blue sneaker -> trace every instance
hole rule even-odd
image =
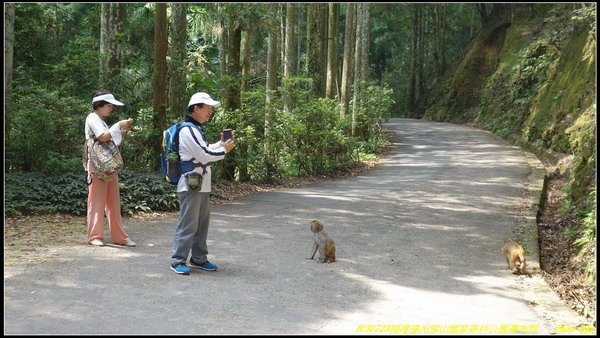
[[[214,264],[213,264],[208,261],[202,262],[204,263],[199,264],[196,262],[191,258],[190,259],[189,266],[193,268],[198,268],[207,271],[213,271],[217,270],[218,267]]]
[[[179,264],[175,266],[171,265],[171,270],[172,270],[178,274],[189,275],[190,270],[191,270],[186,264],[182,263]]]

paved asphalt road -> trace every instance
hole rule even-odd
[[[542,176],[534,161],[518,148],[503,143],[489,133],[463,126],[407,119],[393,119],[383,126],[393,134],[393,149],[377,168],[355,178],[279,191],[249,195],[228,204],[213,207],[209,241],[210,261],[220,266],[217,272],[192,271],[190,276],[177,275],[168,268],[175,217],[146,220],[125,218],[126,229],[138,244],[134,249],[114,246],[94,247],[84,244],[65,248],[50,260],[9,276],[5,275],[4,334],[364,334],[379,333],[446,334],[555,333],[576,328],[582,319],[566,309],[540,278],[510,275],[500,249],[503,237],[517,238],[525,244],[532,271],[539,267],[534,227]],[[324,265],[308,258],[312,240],[308,225],[312,218],[321,219],[336,242],[338,262]]]

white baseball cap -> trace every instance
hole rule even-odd
[[[211,106],[216,107],[220,106],[220,102],[212,99],[209,94],[203,92],[200,92],[193,94],[188,104],[188,108],[189,107],[193,105],[203,103]]]
[[[120,106],[124,106],[124,103],[123,103],[119,101],[114,98],[113,94],[105,94],[94,97],[92,100],[92,103],[100,101],[104,101],[110,103],[114,105]]]

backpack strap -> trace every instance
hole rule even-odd
[[[180,126],[177,130],[177,135],[175,140],[177,152],[179,152],[179,131],[184,127],[190,128],[190,132],[195,142],[200,146],[200,143],[193,131],[192,128],[194,128],[199,131],[204,138],[204,134],[201,128],[192,123],[188,122],[182,122]],[[190,160],[186,161],[181,161],[181,167],[183,172],[187,172],[192,170],[197,167],[201,167],[203,170],[202,175],[204,175],[208,172],[206,168],[209,164],[203,164],[199,162],[198,163],[194,163],[195,158],[191,158]]]
[[[207,168],[206,170],[207,165],[200,163],[195,163],[190,160],[191,161],[182,161],[181,164],[182,172],[187,172],[191,171],[195,168],[197,167],[201,167],[203,170],[202,175],[205,175],[207,172]]]

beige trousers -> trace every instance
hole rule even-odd
[[[103,240],[104,236],[103,225],[104,227],[104,215],[106,214],[113,243],[123,245],[129,238],[123,228],[123,224],[121,214],[119,185],[118,174],[115,178],[108,182],[101,179],[93,174],[92,182],[88,187],[87,214],[87,230],[88,242],[96,239]]]

